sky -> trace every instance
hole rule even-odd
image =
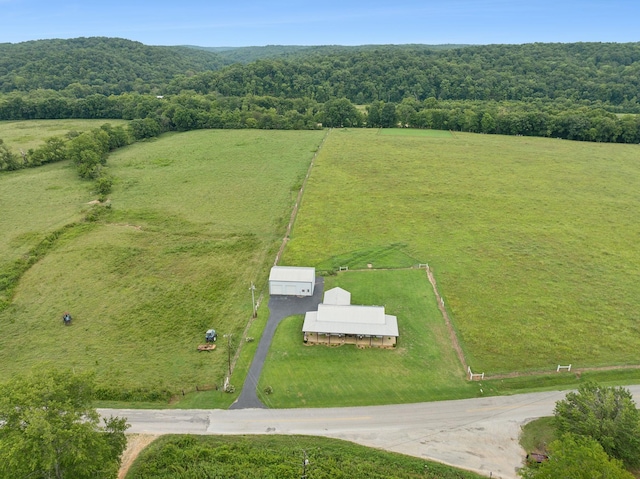
[[[377,1],[299,0],[295,1],[219,0],[150,1],[130,0],[93,1],[89,0],[0,0],[0,43],[14,43],[42,39],[100,36],[125,38],[149,45],[193,45],[209,47],[231,46],[295,45],[438,44],[517,44],[538,42],[640,42],[640,0],[429,0],[415,1],[397,0]]]

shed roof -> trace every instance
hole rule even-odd
[[[324,295],[323,304],[340,305],[349,305],[351,301],[351,293],[339,287],[335,287],[325,292]]]
[[[303,282],[315,282],[315,267],[304,267],[282,266],[273,266],[270,272],[269,281],[280,281]]]

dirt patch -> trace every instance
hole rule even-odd
[[[129,434],[127,437],[127,446],[122,456],[121,466],[118,475],[118,479],[124,479],[126,476],[130,467],[133,463],[141,451],[145,448],[159,436],[150,434]]]

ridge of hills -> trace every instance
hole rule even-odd
[[[513,101],[564,100],[576,104],[582,101],[599,102],[606,107],[616,107],[618,112],[637,112],[640,87],[640,43],[536,43],[517,45],[425,45],[299,46],[269,45],[261,47],[150,46],[121,38],[90,37],[65,40],[59,39],[0,44],[0,93],[21,93],[42,90],[60,91],[71,97],[84,97],[92,94],[115,95],[130,92],[160,94],[191,89],[199,93],[213,93],[202,85],[225,85],[218,93],[229,96],[253,94],[287,98],[309,97],[319,101],[344,97],[357,104],[365,104],[379,100],[395,102],[411,97],[419,101],[432,97],[441,100]],[[263,83],[266,77],[269,81],[254,92],[251,82]]]

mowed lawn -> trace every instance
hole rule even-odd
[[[111,212],[98,222],[71,230],[60,238],[53,249],[22,277],[12,304],[0,314],[0,380],[45,365],[80,370],[94,370],[106,396],[126,398],[153,397],[153,392],[177,392],[221,384],[227,369],[227,342],[221,335],[233,332],[232,348],[234,353],[252,308],[249,287],[252,281],[262,288],[288,220],[295,194],[324,133],[288,131],[206,131],[164,135],[156,140],[134,144],[112,154],[108,161],[109,171],[117,180],[110,198]],[[44,218],[58,212],[57,202],[42,197],[42,190],[53,192],[58,203],[68,198],[70,203],[55,224],[77,219],[89,200],[88,184],[77,179],[69,164],[61,164],[0,175],[0,198],[12,197],[11,202],[33,205],[12,219],[19,225],[17,236],[8,242],[17,250],[24,247],[22,237],[42,237],[50,226]],[[213,326],[220,334],[217,351],[199,354],[195,349],[204,339],[204,332]],[[62,326],[61,314],[68,310],[74,318],[70,327]]]
[[[384,305],[386,314],[397,316],[400,337],[396,349],[365,348],[361,350],[354,345],[331,347],[323,345],[304,345],[302,334],[303,315],[286,318],[279,326],[270,349],[257,391],[262,401],[270,407],[328,407],[402,403],[475,396],[479,388],[478,383],[465,382],[465,373],[448,341],[448,332],[437,306],[433,290],[427,278],[425,270],[412,269],[408,270],[349,271],[325,278],[325,290],[339,286],[351,292],[351,304]],[[268,386],[274,391],[270,394],[264,394]]]
[[[388,251],[401,249],[407,256],[431,265],[472,370],[492,374],[519,371],[554,370],[558,364],[572,364],[576,367],[637,364],[640,338],[640,146],[604,144],[525,137],[510,137],[457,133],[449,138],[403,135],[383,135],[374,130],[333,130],[319,154],[282,264],[327,265],[335,257],[390,267]]]

